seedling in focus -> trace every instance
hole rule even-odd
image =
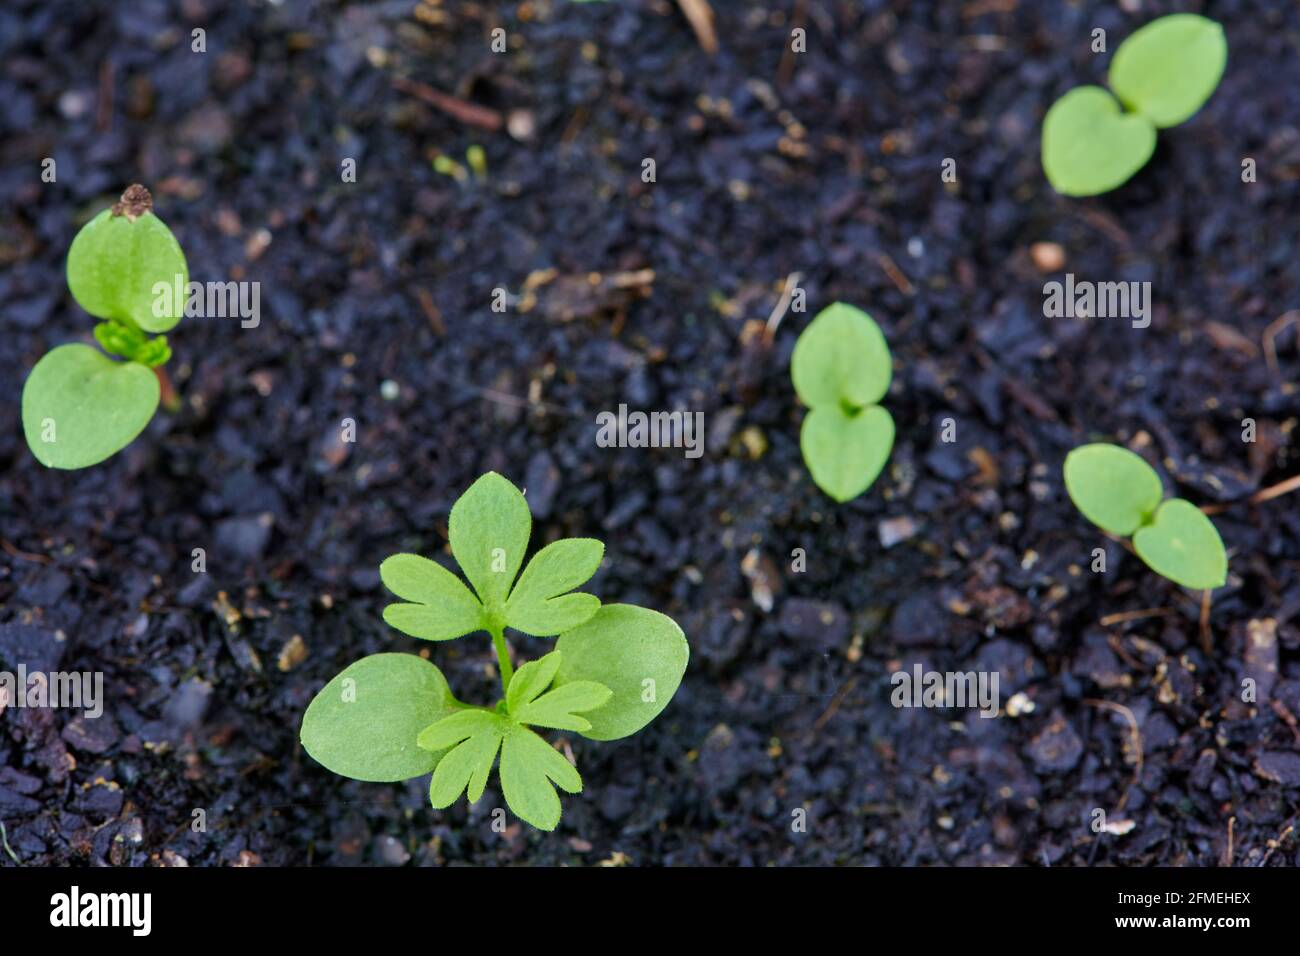
[[[84,310],[102,320],[93,331],[105,354],[82,342],[57,346],[38,361],[27,378],[22,395],[22,418],[26,439],[35,457],[48,468],[83,469],[104,461],[133,441],[150,422],[159,404],[161,388],[157,369],[172,356],[164,333],[176,326],[184,313],[185,301],[162,300],[153,292],[156,284],[188,286],[188,271],[183,252],[169,229],[152,211],[152,195],[141,185],[132,185],[118,202],[87,223],[73,239],[67,262],[67,282],[75,300]]]
[[[531,532],[531,514],[523,494],[503,476],[491,472],[479,478],[452,506],[448,527],[452,553],[473,589],[439,563],[413,554],[395,554],[380,565],[381,580],[402,602],[385,607],[384,620],[399,631],[424,640],[443,641],[486,630],[496,649],[503,696],[492,708],[457,701],[438,667],[418,656],[396,653],[375,654],[353,663],[328,683],[309,705],[302,722],[301,741],[311,756],[335,773],[358,780],[393,783],[432,772],[430,798],[433,808],[447,808],[465,792],[472,804],[481,799],[498,756],[501,791],[512,812],[539,830],[554,830],[562,811],[555,787],[576,794],[583,789],[579,771],[532,728],[564,729],[594,740],[616,740],[641,730],[665,708],[682,680],[689,654],[684,634],[674,621],[658,612],[631,605],[602,605],[594,595],[573,591],[595,574],[603,555],[603,544],[593,539],[562,539],[542,548],[519,574]],[[536,637],[558,636],[553,651],[514,670],[504,635],[507,628]]]
[[[1069,497],[1088,520],[1113,535],[1132,538],[1134,550],[1151,569],[1182,587],[1206,591],[1226,584],[1227,556],[1220,535],[1211,520],[1190,502],[1177,498],[1165,499],[1159,474],[1137,454],[1116,445],[1100,443],[1081,446],[1068,453],[1064,465],[1064,478]]]
[[[892,375],[891,356],[880,328],[868,314],[852,306],[836,302],[821,311],[798,338],[791,360],[791,377],[797,393],[809,410],[802,424],[800,438],[801,452],[815,484],[840,504],[865,492],[877,478],[892,450],[895,432],[894,422],[888,411],[876,404],[886,395]]]

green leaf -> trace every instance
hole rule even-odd
[[[561,805],[552,783],[569,793],[579,793],[582,789],[582,780],[577,770],[538,735],[515,723],[505,737],[501,752],[500,773],[503,794],[512,811],[524,821],[543,831],[555,830],[561,815]]]
[[[679,686],[690,654],[684,634],[671,617],[633,605],[604,605],[587,623],[558,637],[555,650],[563,655],[554,683],[557,688],[579,681],[593,681],[608,688],[613,694],[607,703],[583,715],[593,726],[582,735],[596,740],[613,740],[628,736],[643,728],[665,708]]]
[[[815,483],[829,496],[841,503],[851,500],[864,492],[874,483],[887,461],[893,446],[895,429],[891,414],[881,406],[874,406],[851,415],[837,406],[831,405],[812,408],[804,419],[800,436],[800,445],[804,460]]]
[[[169,331],[183,318],[188,283],[188,266],[179,244],[167,226],[150,211],[126,207],[126,199],[138,188],[148,197],[148,191],[134,186],[117,205],[100,213],[82,228],[71,243],[67,263],[67,282],[77,303],[90,314],[103,319],[110,319],[154,333]],[[175,295],[179,283],[180,295]]]
[[[542,549],[528,563],[510,595],[505,608],[505,623],[516,630],[535,636],[550,636],[578,626],[593,615],[600,605],[599,598],[584,593],[565,594],[589,580],[599,567],[604,551],[603,542],[588,538],[560,539]]]
[[[833,405],[860,408],[877,403],[887,392],[892,374],[891,357],[881,329],[865,311],[837,301],[821,311],[798,338],[791,360],[791,376],[799,398],[810,408]]]
[[[1129,536],[1151,519],[1163,496],[1163,487],[1158,474],[1141,457],[1126,449],[1112,444],[1098,443],[1078,447],[1067,455],[1063,470],[1067,493],[1081,513],[1091,522],[1109,533],[1119,536]]]
[[[612,692],[605,686],[592,681],[574,681],[543,695],[543,691],[551,685],[561,665],[562,655],[557,649],[537,660],[525,664],[517,671],[508,688],[506,700],[507,710],[515,721],[525,724],[586,733],[591,727],[590,722],[577,714],[600,707],[609,700]]]
[[[311,756],[336,774],[369,782],[394,782],[420,776],[434,769],[442,753],[430,753],[416,744],[421,731],[460,708],[438,667],[411,654],[384,653],[365,657],[343,670],[316,695],[303,717],[300,741]]]
[[[483,608],[466,585],[451,572],[432,560],[408,552],[391,556],[381,563],[380,574],[385,586],[396,595],[411,603],[391,604],[385,607],[383,617],[389,625],[409,635],[428,640],[450,640],[483,628]]]
[[[590,731],[592,726],[589,720],[578,714],[600,708],[611,699],[613,693],[608,687],[594,681],[574,681],[558,687],[513,711],[512,715],[522,724],[583,733]]]
[[[1175,126],[1192,117],[1215,91],[1225,69],[1228,52],[1223,27],[1216,22],[1195,14],[1182,13],[1159,18],[1147,24],[1128,37],[1116,51],[1110,67],[1108,83],[1126,106],[1143,115],[1159,128]]]
[[[525,663],[515,673],[507,690],[506,699],[507,710],[513,715],[525,704],[539,696],[552,683],[561,663],[561,654],[557,651],[553,651],[538,659]]]
[[[27,441],[35,457],[46,467],[66,469],[86,468],[103,461],[128,445],[144,430],[156,411],[160,396],[160,385],[154,372],[138,363],[113,361],[89,345],[74,343],[56,347],[39,360],[27,378],[22,395],[22,420]]]
[[[1122,113],[1119,102],[1106,90],[1097,86],[1082,86],[1069,91],[1051,106],[1042,124],[1041,158],[1044,171],[1053,188],[1064,195],[1077,197],[1101,194],[1119,187],[1147,163],[1156,147],[1156,130],[1145,116]]]
[[[468,709],[446,717],[423,731],[418,737],[419,747],[436,752],[448,747],[453,748],[439,760],[430,782],[430,800],[433,807],[441,809],[451,805],[466,791],[470,803],[477,803],[483,793],[502,740],[512,726],[508,719],[487,710]]]
[[[1203,590],[1221,587],[1226,583],[1227,555],[1219,533],[1209,518],[1191,503],[1182,499],[1170,499],[1158,507],[1152,523],[1137,530],[1133,537],[1134,548],[1145,563],[1153,570],[1170,580],[1186,588]]]
[[[531,515],[524,497],[512,483],[494,471],[480,477],[453,505],[449,519],[449,538],[453,554],[475,591],[486,612],[489,624],[503,625],[506,598],[522,563],[531,531]]]

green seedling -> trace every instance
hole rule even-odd
[[[837,302],[822,310],[799,336],[791,360],[791,377],[797,393],[809,410],[801,427],[800,442],[803,458],[816,485],[841,504],[865,492],[877,478],[892,449],[896,427],[888,411],[876,404],[886,395],[892,375],[891,356],[880,328],[868,314],[852,306]]]
[[[188,270],[184,254],[170,230],[152,211],[152,196],[143,186],[133,185],[124,192],[120,201],[88,222],[74,238],[67,257],[67,282],[75,300],[87,312],[101,320],[93,332],[104,353],[82,342],[57,346],[38,361],[27,378],[22,395],[22,419],[26,439],[35,457],[46,467],[75,470],[98,464],[124,448],[141,433],[155,414],[162,392],[158,370],[172,355],[164,333],[175,327],[184,314],[185,301],[156,295],[156,284],[188,286]]]
[[[1179,125],[1193,116],[1216,90],[1227,61],[1227,45],[1222,25],[1201,16],[1183,13],[1162,17],[1143,26],[1122,43],[1111,61],[1108,82],[1115,95],[1100,86],[1082,86],[1069,91],[1050,108],[1044,120],[1041,144],[1042,165],[1049,181],[1059,193],[1076,197],[1097,195],[1119,187],[1147,163],[1156,147],[1156,130]]]
[[[1099,443],[1081,446],[1068,453],[1064,465],[1064,480],[1069,497],[1086,518],[1106,532],[1119,537],[1131,537],[1136,554],[1155,572],[1186,588],[1206,591],[1226,584],[1227,555],[1219,533],[1208,517],[1190,502],[1177,498],[1165,499],[1160,475],[1136,453],[1112,444]]]
[[[594,595],[573,591],[594,575],[603,557],[604,545],[595,539],[562,539],[542,548],[519,574],[531,532],[531,513],[523,494],[503,476],[491,472],[479,478],[453,505],[448,523],[451,551],[470,585],[435,561],[412,554],[397,554],[381,562],[380,576],[387,588],[403,601],[386,606],[383,619],[395,629],[424,640],[445,641],[483,630],[490,635],[497,654],[503,697],[490,709],[457,701],[438,667],[418,656],[398,653],[379,653],[354,662],[328,683],[310,704],[302,720],[301,742],[314,758],[336,774],[363,781],[394,782],[431,773],[430,798],[433,808],[446,809],[465,792],[472,804],[481,798],[498,755],[501,791],[509,807],[522,820],[541,830],[554,830],[562,811],[555,787],[576,794],[583,789],[579,771],[532,728],[564,730],[602,741],[619,739],[641,730],[665,708],[680,684],[690,654],[684,634],[674,621],[658,612],[631,605],[602,605]],[[536,637],[557,637],[553,651],[514,670],[504,635],[507,628]]]

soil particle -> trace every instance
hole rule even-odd
[[[1070,770],[1077,764],[1083,753],[1083,744],[1071,723],[1058,711],[1053,713],[1046,724],[1027,745],[1025,751],[1040,773],[1057,773]]]

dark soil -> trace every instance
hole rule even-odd
[[[1076,84],[1102,81],[1109,58],[1088,50],[1094,26],[1118,40],[1171,4],[984,2],[713,2],[720,52],[708,56],[675,2],[519,3],[18,2],[0,10],[0,324],[0,665],[104,672],[107,716],[10,708],[0,716],[0,864],[725,863],[1295,865],[1300,778],[1300,499],[1244,500],[1297,472],[1296,330],[1279,335],[1276,370],[1266,361],[1266,328],[1298,302],[1300,12],[1277,2],[1186,4],[1225,23],[1231,52],[1223,85],[1192,122],[1162,133],[1155,159],[1123,189],[1095,200],[1065,200],[1047,187],[1038,160],[1039,121],[1052,100]],[[442,552],[450,502],[488,468],[527,487],[542,541],[591,534],[608,543],[596,594],[665,611],[685,627],[693,658],[678,696],[650,729],[621,743],[571,742],[586,783],[554,834],[490,827],[499,795],[433,812],[422,779],[398,786],[349,782],[318,767],[296,743],[300,715],[323,682],[359,656],[382,650],[428,651],[463,699],[493,700],[494,658],[486,636],[423,647],[383,625],[378,563],[394,551]],[[194,280],[259,280],[262,324],[191,318],[169,335],[180,406],[109,463],[76,474],[42,469],[27,450],[18,416],[22,380],[47,348],[90,335],[92,323],[67,294],[62,261],[79,225],[138,180],[184,246]],[[837,298],[870,310],[896,357],[888,406],[899,432],[888,470],[865,496],[837,508],[813,486],[801,461],[788,355],[811,315]],[[1213,593],[1210,655],[1201,650],[1200,603],[1087,525],[1065,496],[1059,469],[1068,449],[1089,439],[1127,443],[1160,467],[1171,493],[1227,508],[1215,518],[1231,554],[1230,585]],[[1003,716],[891,707],[889,673],[919,661],[939,670],[1000,670]],[[1044,319],[1042,283],[1069,271],[1084,279],[1152,281],[1154,321]],[[618,407],[704,411],[708,453],[597,447],[595,416]],[[796,272],[809,307],[785,315],[769,351],[756,334]],[[432,168],[439,153],[462,165],[471,144],[485,150],[487,175],[459,181]],[[1045,275],[1029,252],[1039,242],[1062,246],[1065,266]],[[795,7],[808,32],[808,53],[785,56]],[[1109,573],[1090,572],[1093,548],[1106,547]],[[533,658],[547,643],[520,637],[515,650]],[[513,296],[505,315],[490,309],[496,287]],[[489,49],[496,26],[508,31],[509,53]],[[1241,183],[1242,158],[1256,160],[1258,182]],[[57,182],[40,181],[42,158],[57,160]],[[191,571],[192,549],[206,549],[207,574]],[[941,181],[943,158],[956,159],[957,184]],[[1242,419],[1257,421],[1258,441],[1242,444]],[[1241,701],[1245,677],[1258,682],[1258,703]],[[191,52],[193,28],[206,29],[206,53]]]

